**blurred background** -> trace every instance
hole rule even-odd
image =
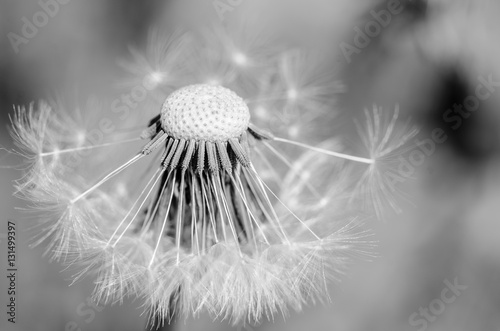
[[[223,19],[235,25],[247,15],[258,13],[291,45],[322,48],[331,53],[331,66],[338,70],[345,89],[336,102],[340,115],[334,121],[349,121],[374,104],[390,109],[399,104],[403,119],[411,117],[420,128],[417,140],[422,143],[432,139],[437,129],[445,139],[434,139],[433,150],[412,164],[411,179],[400,183],[408,197],[400,202],[402,213],[387,213],[384,221],[369,223],[379,243],[378,258],[370,262],[356,262],[341,284],[331,287],[332,304],[324,306],[310,306],[303,312],[239,330],[303,330],[396,331],[411,330],[500,331],[500,21],[500,3],[495,0],[357,0],[308,0],[238,1],[176,0],[162,1],[88,0],[21,1],[0,0],[0,145],[6,149],[14,148],[7,129],[13,105],[24,105],[42,98],[60,97],[75,108],[91,99],[114,100],[124,92],[117,84],[125,75],[118,63],[127,54],[129,45],[145,46],[148,28],[160,22],[171,30]],[[23,202],[13,197],[13,181],[23,174],[16,166],[23,161],[2,149],[0,156],[1,167],[0,278],[0,330],[83,330],[143,330],[146,323],[139,302],[128,301],[121,305],[97,308],[89,300],[93,281],[88,280],[69,286],[70,273],[41,255],[41,249],[30,249],[27,216],[22,212]],[[7,322],[6,240],[7,220],[14,220],[17,226],[17,301],[17,324]],[[237,329],[202,316],[174,326],[175,330],[226,330]],[[222,18],[215,5],[220,3],[229,6]],[[38,19],[40,27],[31,30],[24,25]],[[46,11],[47,22],[39,13]]]

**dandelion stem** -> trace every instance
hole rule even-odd
[[[95,145],[88,146],[84,146],[53,151],[51,152],[44,152],[39,154],[41,157],[59,154],[79,151],[105,147],[116,145],[118,144],[132,142],[141,140],[141,138],[134,138],[130,139],[124,140],[119,141],[111,142]]]
[[[222,189],[221,180],[220,176],[217,176],[217,183],[221,193],[221,198],[225,213],[226,213],[228,221],[229,226],[231,231],[240,255],[242,254],[240,249],[238,237],[231,214],[229,210],[228,203],[225,196],[224,190]]]
[[[185,174],[185,170],[183,169],[181,173],[181,182],[179,190],[179,204],[177,214],[176,230],[176,234],[175,243],[177,251],[177,256],[176,265],[178,266],[180,263],[181,241],[182,228],[183,206],[184,188],[185,184],[185,180],[184,178]]]
[[[122,226],[142,197],[149,186],[151,186],[145,198],[143,199],[129,223],[116,240],[111,247],[115,247],[116,245],[128,229],[135,219],[140,211],[145,202],[151,193],[156,184],[163,173],[165,169],[158,169],[151,178],[146,185],[128,212],[124,217],[114,232],[111,236],[107,244],[109,245],[114,237],[118,232],[118,231]],[[154,179],[154,183],[152,185],[151,184]]]
[[[254,180],[255,180],[262,192],[265,199],[274,218],[277,224],[279,229],[283,236],[287,244],[290,244],[289,240],[278,217],[275,210],[272,206],[272,204],[268,196],[264,187],[264,186],[270,190],[269,188],[262,180],[258,175],[252,163],[250,168],[253,172],[255,176]],[[272,191],[270,192],[274,195]]]
[[[306,186],[317,198],[321,198],[321,196],[317,190],[312,186],[306,178],[304,178],[303,173],[297,170],[288,159],[277,150],[273,147],[267,142],[263,140],[264,146],[265,146],[269,149],[286,165],[287,165],[295,176],[299,177]],[[261,156],[266,157],[259,151],[258,151]]]
[[[215,179],[213,174],[211,174],[211,183],[216,199],[216,201],[220,217],[220,222],[224,239],[225,242],[227,242],[227,234],[225,225],[224,216],[222,211],[223,209],[220,202]]]
[[[162,202],[163,197],[168,186],[168,185],[172,183],[171,188],[172,189],[175,181],[169,181],[170,175],[172,174],[172,170],[169,170],[167,175],[165,179],[162,179],[161,187],[159,193],[155,199],[151,199],[151,203],[147,208],[147,213],[144,220],[141,231],[141,237],[145,236],[151,225],[153,220],[156,216]]]
[[[327,155],[336,157],[353,161],[367,164],[371,164],[375,163],[375,159],[364,158],[336,152],[327,150],[320,148],[297,142],[283,138],[275,137],[274,138],[275,141],[282,142],[294,145],[311,150]]]
[[[303,225],[304,225],[309,232],[318,240],[322,239],[302,220],[284,203],[279,198],[269,187],[259,176],[253,165],[252,165],[251,169],[261,185],[265,186],[270,193],[276,198],[279,203],[283,205],[286,210],[295,218]],[[265,195],[269,202],[267,195],[267,194]],[[261,188],[265,191],[263,187]]]
[[[193,255],[195,250],[195,245],[197,250],[197,254],[200,255],[200,248],[199,243],[197,223],[198,223],[197,219],[196,206],[195,208],[196,203],[192,203],[191,206],[191,248]],[[197,188],[195,191],[196,181],[196,180],[193,176],[191,179],[191,201],[195,200],[199,201],[197,196],[195,196],[196,193],[200,194],[200,192]]]
[[[105,182],[135,162],[144,156],[144,154],[137,154],[137,155],[116,169],[111,172],[102,179],[97,183],[75,198],[70,201],[71,205],[72,204],[76,202],[97,188]]]
[[[200,175],[200,185],[202,193],[203,199],[205,201],[209,216],[214,236],[214,239],[217,244],[219,241],[217,234],[217,229],[214,217],[215,211],[215,210],[212,212],[210,201],[208,197],[208,192],[205,191],[205,186],[209,188],[209,183],[207,178],[207,183],[206,186],[202,177]]]
[[[158,249],[166,226],[169,213],[174,192],[174,187],[172,187],[169,198],[168,203],[167,209],[162,224],[157,241],[155,247],[152,257],[148,266],[150,269],[154,261],[154,259]],[[174,171],[174,173],[173,177],[175,178],[178,172]],[[167,175],[170,176],[171,172]],[[167,178],[166,182],[167,180],[168,182],[168,177]]]
[[[271,245],[266,237],[264,232],[261,227],[259,223],[251,211],[251,210],[247,202],[247,200],[243,190],[243,185],[240,178],[238,176],[238,186],[233,176],[231,175],[230,174],[230,179],[231,179],[245,206],[249,215],[260,231],[264,240],[266,244]],[[253,231],[253,226],[251,222],[250,223],[252,226],[252,233]],[[257,245],[255,241],[255,245],[257,248]],[[254,235],[254,240],[256,240],[255,237]]]

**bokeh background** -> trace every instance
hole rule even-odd
[[[408,194],[400,202],[402,213],[387,213],[382,221],[369,224],[379,242],[377,259],[355,263],[341,284],[331,287],[332,304],[324,306],[310,306],[304,311],[246,328],[250,330],[306,330],[393,331],[413,330],[500,331],[500,91],[492,89],[490,97],[480,103],[477,111],[460,116],[460,126],[445,120],[445,113],[475,93],[481,77],[500,83],[500,4],[495,0],[400,0],[402,10],[363,47],[347,59],[342,52],[342,44],[354,45],[357,27],[363,29],[374,19],[372,11],[386,10],[395,0],[316,0],[232,1],[220,0],[234,8],[224,16],[235,24],[247,15],[257,12],[289,43],[313,48],[320,46],[332,53],[331,66],[337,68],[345,88],[335,104],[340,115],[325,126],[339,127],[338,121],[349,122],[374,103],[391,110],[398,103],[403,119],[410,117],[421,128],[418,140],[428,139],[438,127],[446,132],[448,139],[436,147],[400,187]],[[57,13],[16,51],[8,37],[9,32],[20,34],[24,17],[31,19],[42,8],[39,1],[0,0],[0,144],[6,150],[14,148],[7,129],[13,105],[27,104],[34,100],[56,96],[73,105],[84,104],[90,97],[111,100],[123,93],[116,84],[125,76],[119,64],[129,45],[144,46],[149,27],[160,22],[172,29],[220,20],[211,0],[134,1],[118,0],[60,1]],[[0,241],[0,330],[143,330],[146,323],[138,302],[129,301],[120,306],[94,307],[87,301],[92,289],[92,279],[69,286],[70,273],[41,255],[41,249],[29,249],[29,220],[21,209],[24,203],[13,196],[13,181],[22,175],[18,167],[22,160],[2,149],[0,153]],[[18,294],[17,324],[8,323],[6,313],[6,241],[4,236],[9,218],[17,223]],[[232,330],[229,324],[202,317],[174,326],[175,330]],[[466,288],[439,309],[446,282],[456,282]],[[421,309],[431,309],[431,316],[420,315]],[[356,134],[347,131],[345,139],[355,139]]]

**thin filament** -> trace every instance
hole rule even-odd
[[[183,170],[181,174],[181,183],[179,191],[180,199],[179,203],[177,219],[176,228],[176,237],[175,241],[177,250],[177,259],[176,264],[179,265],[180,263],[180,250],[181,252],[180,246],[182,221],[184,189],[185,181],[184,176],[185,178],[185,171]]]
[[[265,183],[260,178],[254,167],[252,166],[251,168],[254,174],[257,178],[258,179],[260,184],[266,187],[273,196],[290,212],[293,217],[297,219],[300,223],[306,227],[316,239],[320,240],[321,238],[311,229],[294,213],[283,203]],[[267,199],[267,193],[265,196],[266,196]]]
[[[165,229],[170,209],[174,191],[174,187],[172,187],[168,202],[168,204],[164,219],[163,220],[161,228],[155,247],[152,257],[148,266],[148,268],[150,268],[154,261],[155,256],[159,247],[160,242]],[[176,171],[174,171],[174,179],[176,175]],[[170,172],[169,175],[167,176],[170,176]]]
[[[111,146],[119,144],[124,143],[132,142],[141,140],[141,138],[130,138],[132,139],[122,140],[123,141],[110,142],[96,145],[88,146],[84,146],[53,151],[51,152],[44,152],[39,154],[39,156],[47,156],[65,153],[86,150]]]
[[[269,246],[270,244],[261,227],[259,223],[256,219],[248,205],[247,202],[246,198],[243,191],[239,189],[232,175],[230,177],[238,192],[247,210],[247,211],[256,225],[260,231],[265,241]],[[242,183],[238,176],[238,181],[242,189]],[[252,228],[253,230],[253,225]]]
[[[163,168],[157,170],[148,182],[144,189],[141,193],[138,198],[134,203],[132,207],[127,214],[122,220],[119,225],[115,230],[113,234],[107,243],[109,244],[126,219],[130,214],[134,207],[138,202],[141,198],[147,188],[147,187],[151,186],[146,196],[142,201],[140,205],[128,224],[117,239],[112,246],[114,247],[119,241],[125,233],[129,228],[140,211],[142,207],[148,198],[156,184],[161,177],[162,173],[166,170]],[[150,183],[156,178],[156,179],[152,185]]]
[[[107,175],[97,183],[75,198],[70,201],[71,205],[72,204],[76,202],[97,188],[105,182],[134,163],[138,160],[144,156],[144,154],[137,154],[137,155]]]
[[[311,150],[327,155],[336,157],[353,161],[368,164],[374,164],[376,160],[372,159],[354,156],[346,154],[335,152],[320,148],[312,146],[298,142],[290,140],[284,138],[274,137],[274,140],[277,141],[286,143],[294,145]]]
[[[264,145],[268,148],[284,163],[288,166],[293,173],[295,175],[299,177],[310,191],[318,198],[320,197],[320,196],[319,192],[315,189],[303,175],[301,172],[296,170],[295,168],[288,159],[277,150],[264,140]]]

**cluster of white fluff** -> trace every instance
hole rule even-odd
[[[334,73],[317,53],[280,45],[263,31],[227,30],[217,27],[197,32],[166,35],[158,30],[152,32],[145,52],[132,49],[133,61],[122,63],[132,76],[123,83],[128,87],[148,85],[148,97],[137,115],[144,124],[160,112],[161,104],[170,93],[189,84],[215,84],[229,88],[244,99],[250,110],[252,123],[283,136],[266,139],[254,139],[250,142],[252,170],[247,171],[264,192],[269,192],[269,209],[263,196],[255,197],[246,210],[259,210],[256,232],[248,235],[248,242],[239,242],[228,236],[202,250],[185,248],[204,238],[181,238],[186,244],[181,248],[159,223],[143,224],[152,207],[160,181],[158,152],[141,156],[140,149],[123,148],[128,157],[122,171],[109,170],[100,174],[100,182],[86,173],[94,152],[122,148],[116,141],[108,138],[95,146],[86,144],[85,130],[58,110],[44,104],[18,109],[13,120],[13,134],[22,154],[29,160],[27,173],[17,182],[18,193],[43,212],[42,230],[36,244],[46,241],[53,257],[65,261],[78,269],[74,279],[97,274],[95,297],[106,302],[120,302],[126,296],[140,297],[152,314],[166,319],[208,311],[213,317],[229,319],[234,322],[257,321],[264,317],[271,318],[278,312],[285,314],[290,307],[300,311],[305,303],[327,299],[327,281],[339,279],[352,257],[369,254],[371,243],[361,224],[371,210],[361,210],[358,204],[347,204],[353,197],[368,191],[376,205],[382,205],[380,199],[392,191],[382,188],[382,196],[377,192],[384,183],[380,168],[414,132],[410,130],[401,134],[395,129],[396,117],[381,123],[383,115],[377,111],[371,114],[365,141],[371,155],[367,158],[357,158],[341,153],[337,138],[314,147],[295,140],[302,139],[301,125],[327,125],[336,112],[332,105],[336,94],[343,90]],[[179,203],[179,193],[173,186],[165,190],[173,204]],[[271,117],[289,115],[283,127],[274,126]],[[210,211],[209,215],[216,218],[223,214]],[[217,192],[213,183],[205,188]],[[352,169],[357,167],[362,168],[362,175]],[[194,215],[185,214],[186,222]],[[338,162],[334,157],[347,158]],[[87,152],[86,157],[74,157]],[[296,153],[300,148],[307,153]]]

